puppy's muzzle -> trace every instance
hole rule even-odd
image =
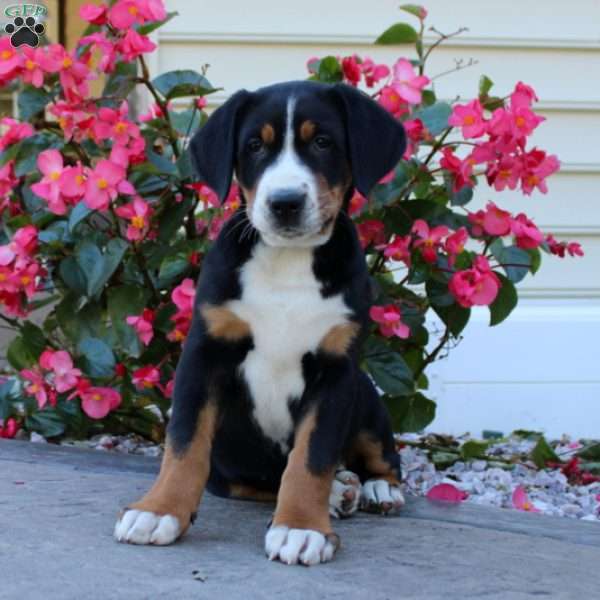
[[[307,195],[305,191],[298,189],[282,189],[274,192],[269,196],[268,201],[269,210],[273,221],[277,228],[288,230],[298,228],[301,223],[307,200]]]

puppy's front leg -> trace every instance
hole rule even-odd
[[[308,407],[306,414],[296,429],[294,446],[288,457],[288,462],[282,478],[274,518],[265,538],[265,551],[270,560],[278,559],[287,564],[301,563],[311,565],[331,560],[339,545],[339,537],[332,532],[329,510],[329,497],[336,468],[346,436],[348,420],[348,406],[342,406],[340,400],[352,404],[352,366],[346,357],[332,360],[314,385],[308,387],[304,397]]]
[[[166,448],[158,478],[148,493],[139,501],[129,505],[120,515],[115,527],[114,535],[118,541],[131,543],[164,545],[172,543],[186,531],[194,516],[204,490],[209,473],[211,448],[217,415],[216,399],[210,397],[207,373],[206,339],[202,331],[203,327],[199,321],[195,321],[184,348],[177,372],[172,416],[167,436]]]

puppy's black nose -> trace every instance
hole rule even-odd
[[[270,195],[269,200],[270,209],[278,224],[286,226],[291,226],[299,223],[301,213],[304,207],[306,199],[306,193],[300,190],[288,189],[290,190],[280,190]]]

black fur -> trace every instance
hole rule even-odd
[[[219,108],[191,143],[193,161],[203,180],[224,199],[229,190],[234,169],[241,184],[250,190],[281,149],[281,139],[255,152],[248,146],[266,122],[281,130],[288,96],[296,97],[295,127],[306,120],[317,123],[317,129],[333,141],[326,153],[306,141],[296,140],[296,153],[305,164],[334,187],[350,180],[364,194],[397,163],[405,149],[403,128],[364,94],[342,85],[329,86],[310,82],[294,82],[268,87],[253,93],[241,91]],[[193,322],[177,370],[172,418],[167,433],[176,452],[184,452],[194,435],[199,412],[209,399],[218,402],[219,418],[212,451],[209,491],[227,496],[229,483],[241,483],[263,490],[276,491],[287,460],[281,449],[263,434],[252,416],[253,398],[238,368],[254,345],[251,337],[232,343],[209,337],[199,309],[202,303],[218,305],[241,296],[240,269],[250,259],[261,234],[245,226],[245,212],[242,206],[224,227],[205,260],[198,285]],[[308,467],[316,474],[332,467],[346,456],[358,434],[367,432],[383,446],[383,457],[395,469],[398,465],[388,414],[369,378],[358,367],[359,346],[366,329],[370,304],[370,283],[364,257],[352,220],[343,211],[338,213],[330,240],[313,250],[313,271],[320,284],[323,298],[341,294],[354,320],[362,329],[346,356],[332,355],[321,350],[305,354],[301,361],[306,391],[290,403],[291,416],[296,425],[310,409],[316,409],[317,423],[310,444]],[[370,476],[360,458],[348,466],[365,479]],[[289,445],[294,444],[291,431]]]

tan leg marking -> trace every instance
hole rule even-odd
[[[233,483],[229,485],[229,493],[231,498],[234,498],[248,500],[254,500],[260,502],[275,502],[277,499],[277,493],[263,490],[259,490],[249,485]]]
[[[391,484],[400,484],[395,471],[387,460],[383,459],[383,447],[381,442],[375,439],[368,433],[362,432],[358,434],[350,452],[349,462],[357,458],[362,458],[365,467],[370,474],[374,478],[386,480]]]
[[[358,323],[352,322],[345,323],[333,326],[322,339],[319,344],[320,349],[330,354],[339,355],[345,355],[349,349],[353,341],[359,333],[360,327]]]
[[[316,124],[308,119],[301,124],[300,129],[300,136],[301,140],[305,142],[309,142],[315,134],[316,128]]]
[[[215,306],[206,304],[200,307],[201,314],[206,323],[208,334],[214,338],[220,338],[229,341],[237,341],[251,336],[251,332],[250,325],[230,310],[222,306]]]
[[[168,440],[159,475],[149,492],[138,502],[132,504],[127,508],[150,512],[160,515],[173,515],[177,518],[181,527],[180,536],[186,531],[190,524],[192,515],[196,510],[200,501],[208,478],[210,466],[210,454],[214,432],[217,412],[215,405],[211,403],[201,410],[198,418],[195,435],[188,448],[181,454],[175,453]]]
[[[263,125],[260,133],[262,141],[267,145],[269,145],[273,143],[275,139],[275,132],[274,128],[269,122]]]
[[[303,421],[296,432],[294,446],[288,457],[288,462],[282,478],[273,521],[273,526],[281,525],[297,529],[309,529],[318,531],[324,534],[332,533],[329,511],[329,497],[335,471],[335,467],[322,474],[316,475],[310,472],[307,465],[310,438],[315,428],[316,420],[314,414],[310,414]]]

